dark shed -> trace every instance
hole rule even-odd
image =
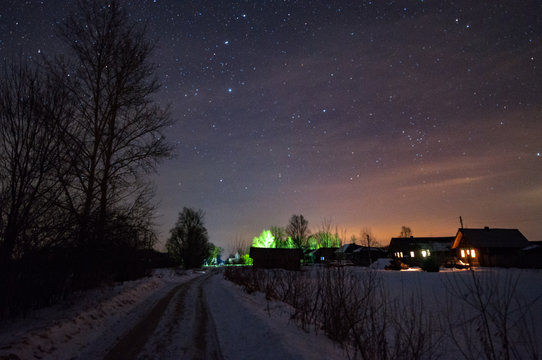
[[[288,270],[300,270],[300,262],[303,257],[303,251],[300,249],[268,248],[262,248],[250,247],[250,256],[253,260],[253,266],[256,268],[280,268]]]

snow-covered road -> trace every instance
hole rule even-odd
[[[177,276],[172,272],[157,273],[152,277],[108,288],[87,293],[68,309],[64,305],[35,312],[27,318],[4,324],[0,327],[0,359],[137,359],[238,359],[247,358],[270,359],[341,359],[345,357],[344,352],[325,336],[306,332],[300,329],[289,319],[290,309],[283,303],[268,301],[260,294],[247,295],[237,286],[223,279],[222,274],[213,271],[205,273],[185,273]]]

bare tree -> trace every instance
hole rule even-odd
[[[56,177],[58,165],[63,159],[62,147],[58,134],[61,126],[69,120],[70,111],[63,88],[57,86],[34,66],[20,62],[16,64],[4,63],[2,80],[0,84],[0,198],[1,262],[5,263],[15,257],[20,257],[28,249],[51,244],[55,241],[55,225],[60,217],[55,216],[55,207],[60,188]]]
[[[240,256],[248,253],[251,245],[250,240],[245,238],[245,239],[241,238],[240,236],[236,236],[234,240],[230,243],[229,250],[231,255],[235,257],[237,253]]]
[[[308,222],[302,215],[294,215],[290,219],[288,224],[286,228],[286,232],[292,239],[296,247],[300,248],[304,246],[308,235],[309,235]]]
[[[350,243],[353,244],[357,244],[357,238],[355,234],[352,234],[350,238]]]
[[[128,203],[121,207],[118,207],[108,212],[108,221],[104,236],[109,243],[117,248],[144,249],[152,249],[157,240],[156,235],[153,230],[154,224],[154,213],[155,207],[151,200],[154,194],[153,188],[147,183],[143,183],[140,188],[133,202]]]
[[[370,228],[366,227],[363,227],[361,231],[361,243],[365,246],[367,247],[368,259],[370,264],[372,263],[371,252],[371,247],[379,246],[379,245],[374,236]]]
[[[170,123],[169,114],[153,102],[152,97],[157,91],[159,86],[152,74],[155,68],[149,60],[154,48],[145,35],[145,28],[131,19],[129,13],[121,7],[118,1],[101,1],[80,0],[76,11],[71,14],[61,26],[61,36],[73,57],[71,63],[57,58],[50,67],[69,92],[76,106],[76,112],[73,123],[66,131],[65,141],[73,158],[68,176],[64,177],[67,205],[76,216],[79,224],[79,241],[88,245],[103,238],[108,212],[123,201],[134,200],[130,197],[141,175],[153,170],[159,160],[169,155],[171,149],[166,143],[162,132]]]
[[[402,225],[401,230],[399,237],[404,238],[408,238],[412,236],[412,231],[410,227]]]

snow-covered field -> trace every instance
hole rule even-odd
[[[151,277],[75,294],[68,301],[53,307],[32,312],[25,317],[0,323],[0,358],[25,359],[37,358],[46,359],[102,358],[120,337],[139,322],[162,298],[175,287],[206,275],[196,272],[175,272],[171,270],[157,270]],[[241,287],[226,280],[220,274],[203,279],[201,290],[222,358],[227,359],[252,358],[267,359],[344,359],[347,355],[341,347],[313,328],[302,330],[291,318],[294,309],[289,305],[276,301],[268,300],[260,293],[247,294]],[[374,269],[391,298],[406,298],[415,293],[423,297],[423,310],[437,316],[455,306],[455,311],[461,311],[467,305],[450,297],[450,289],[457,285],[460,296],[467,295],[470,272],[466,271],[443,271],[436,273],[409,271],[396,272]],[[537,326],[536,341],[541,342],[542,306],[542,272],[538,270],[494,269],[481,269],[476,274],[506,289],[506,281],[514,280],[514,302],[518,301],[529,306],[530,321]],[[154,333],[163,334],[169,330],[167,322],[161,321]],[[361,276],[370,270],[352,267],[348,270]],[[313,273],[326,270],[321,268],[313,268],[304,272]],[[505,292],[498,292],[499,297],[507,296]],[[167,310],[168,316],[176,312]]]

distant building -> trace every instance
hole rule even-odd
[[[322,247],[317,249],[310,252],[310,258],[314,264],[323,263],[328,263],[332,261],[336,260],[335,252],[340,248],[332,247]]]
[[[361,266],[368,266],[375,261],[381,258],[385,258],[389,255],[386,250],[380,247],[372,247],[362,246],[352,251],[352,260],[354,265]]]
[[[250,247],[250,256],[253,260],[253,266],[256,268],[280,268],[290,270],[299,270],[301,260],[303,257],[303,251],[300,249],[272,248],[264,248]]]
[[[542,268],[542,241],[530,241],[528,246],[522,249],[521,252],[523,256],[522,262],[520,267],[531,268]]]
[[[426,259],[431,258],[436,261],[439,265],[444,265],[448,260],[453,260],[455,253],[452,249],[452,245],[454,241],[455,237],[411,237],[405,238],[392,238],[388,248],[388,254],[390,258],[395,258],[408,265],[415,266],[420,266]]]
[[[520,231],[516,229],[495,229],[487,227],[481,229],[459,229],[453,242],[452,248],[456,253],[456,257],[465,263],[475,266],[521,267],[525,267],[525,251],[529,251],[529,246],[536,245],[530,243]]]

